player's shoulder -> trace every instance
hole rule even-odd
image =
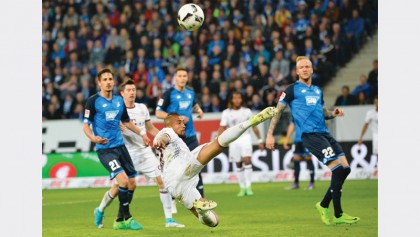
[[[87,104],[89,102],[90,103],[98,99],[99,98],[99,94],[97,93],[96,93],[92,95],[86,100]]]
[[[148,110],[147,107],[144,103],[137,103],[136,101],[135,106],[135,107],[141,110]]]

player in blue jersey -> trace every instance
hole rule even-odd
[[[285,189],[290,190],[299,189],[300,161],[306,161],[307,167],[310,173],[310,181],[309,185],[304,189],[309,190],[314,189],[314,165],[312,159],[312,155],[309,151],[303,144],[301,137],[301,130],[295,126],[293,119],[292,118],[288,126],[287,133],[285,138],[285,142],[283,144],[283,148],[286,150],[290,149],[289,145],[289,141],[294,131],[295,132],[293,142],[293,160],[289,163],[288,167],[294,169],[294,183],[290,186]]]
[[[105,168],[109,171],[111,180],[116,179],[119,185],[118,192],[118,198],[120,203],[117,217],[114,223],[113,228],[117,230],[121,229],[140,230],[144,227],[132,217],[129,208],[132,199],[135,186],[135,177],[137,173],[124,142],[120,129],[120,122],[124,124],[127,128],[140,135],[140,129],[131,122],[122,97],[118,95],[113,94],[113,90],[115,83],[112,71],[106,68],[99,71],[97,75],[97,80],[100,90],[97,94],[93,95],[87,100],[85,108],[83,130],[86,135],[92,142],[96,143],[96,151],[100,161]]]
[[[279,113],[272,118],[269,128],[267,132],[266,145],[267,149],[274,150],[274,139],[273,132],[281,116],[282,112],[288,104],[291,109],[296,126],[302,130],[302,137],[303,145],[324,164],[330,168],[332,173],[330,186],[321,202],[316,203],[315,207],[319,212],[322,220],[326,225],[330,225],[329,206],[332,199],[334,211],[333,223],[338,224],[352,224],[358,222],[361,218],[351,216],[345,213],[342,208],[341,202],[342,188],[343,184],[350,172],[350,167],[340,144],[331,136],[329,131],[326,126],[325,119],[332,119],[338,116],[344,116],[344,112],[341,108],[336,108],[332,111],[328,110],[324,102],[322,91],[318,86],[312,85],[312,79],[313,69],[312,64],[309,58],[302,56],[296,57],[296,72],[299,77],[298,81],[288,86],[281,95],[277,106]]]
[[[199,105],[195,100],[195,94],[193,90],[187,87],[188,78],[188,74],[186,68],[177,68],[174,75],[175,85],[164,93],[158,102],[156,110],[156,117],[161,119],[165,119],[170,113],[178,113],[186,124],[186,136],[183,140],[191,151],[195,149],[199,144],[196,133],[193,121],[193,112],[198,113],[198,118],[203,118],[203,112]],[[203,198],[204,196],[204,190],[201,173],[200,171],[199,176],[199,181],[197,185],[197,188]],[[174,202],[172,208],[176,207]],[[176,209],[174,211],[176,214]]]

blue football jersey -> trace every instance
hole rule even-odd
[[[98,136],[109,139],[107,144],[96,144],[96,150],[117,147],[125,144],[120,130],[120,121],[126,122],[130,121],[124,102],[122,97],[118,95],[113,95],[111,101],[101,96],[99,92],[96,94],[91,96],[86,102],[84,118],[84,123],[87,124],[92,125],[92,129],[95,136]]]
[[[163,111],[170,113],[177,113],[184,116],[188,117],[189,119],[186,125],[186,138],[191,137],[196,135],[196,133],[193,122],[193,108],[196,103],[195,99],[195,95],[194,91],[188,88],[185,88],[184,92],[182,92],[173,87],[166,91],[162,96],[158,103],[156,110]]]
[[[312,85],[308,87],[308,86],[298,81],[290,85],[285,90],[280,97],[279,102],[283,103],[290,106],[292,113],[293,118],[296,126],[296,129],[300,129],[299,133],[329,132],[326,126],[323,109],[324,103],[322,90],[318,86]]]

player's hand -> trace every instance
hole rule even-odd
[[[258,149],[260,150],[264,150],[264,144],[262,142],[258,144]]]
[[[266,141],[266,148],[270,150],[274,150],[274,136],[270,134],[267,134]]]
[[[200,109],[198,112],[197,118],[201,119],[201,117],[202,119],[204,114],[203,110]]]
[[[178,117],[182,120],[183,120],[184,124],[188,123],[189,119],[187,116],[184,116],[182,115]]]
[[[153,145],[153,148],[158,150],[162,150],[166,148],[166,144],[162,141],[158,139],[157,141],[156,139]]]
[[[142,136],[144,144],[146,145],[144,146],[149,146],[150,144],[150,140],[146,134]]]
[[[95,136],[93,140],[94,143],[102,144],[106,144],[108,143],[108,139],[107,138],[103,138],[99,136]]]
[[[289,146],[288,142],[284,142],[283,145],[283,149],[288,150],[289,150],[290,146]]]
[[[123,132],[125,131],[126,127],[124,124],[120,123],[120,131]]]
[[[339,108],[335,108],[333,112],[333,114],[335,117],[340,116],[338,117],[344,116],[344,111],[343,110]]]

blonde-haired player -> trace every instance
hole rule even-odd
[[[237,196],[241,197],[254,194],[251,188],[252,180],[252,166],[251,159],[253,150],[252,147],[252,139],[248,128],[237,140],[229,144],[229,160],[235,163],[237,168],[238,180],[240,191]],[[251,118],[252,114],[251,110],[245,106],[245,102],[243,94],[238,91],[232,93],[228,102],[228,108],[223,111],[221,117],[220,126],[218,130],[218,136],[229,127],[232,127]],[[252,129],[258,140],[259,149],[264,149],[264,145],[261,138],[259,130],[257,126],[253,126]]]

